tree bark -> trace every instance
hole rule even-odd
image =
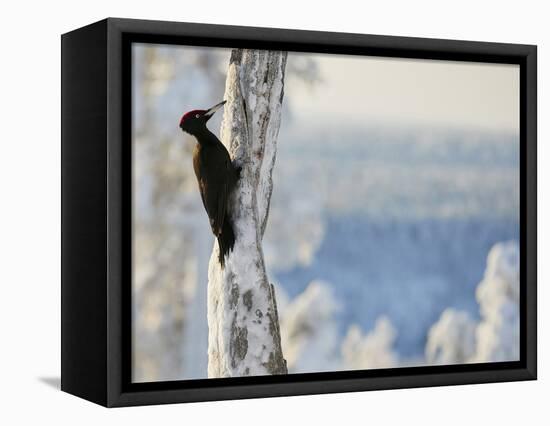
[[[226,258],[225,269],[221,268],[218,259],[218,246],[215,242],[209,266],[208,305],[209,346],[208,351],[208,377],[226,377],[256,375],[287,374],[287,367],[282,352],[276,301],[274,290],[267,277],[262,248],[262,240],[267,223],[271,196],[273,186],[272,173],[275,162],[277,138],[280,124],[287,53],[281,52],[236,49],[232,51],[227,75],[225,97],[226,102],[221,131],[221,140],[227,148],[235,164],[242,167],[240,180],[230,200],[232,223],[236,238],[234,249]]]

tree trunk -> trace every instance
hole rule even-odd
[[[226,102],[221,131],[221,140],[227,148],[235,164],[242,167],[240,179],[230,201],[232,222],[236,238],[234,249],[226,258],[225,269],[221,268],[218,259],[219,244],[215,243],[209,266],[208,304],[209,347],[208,352],[208,377],[215,377],[282,374],[287,374],[286,362],[282,353],[277,308],[274,290],[267,277],[262,248],[262,239],[266,227],[272,190],[272,175],[276,154],[276,144],[280,123],[287,52],[279,52],[237,49],[232,51],[226,82],[225,98]]]

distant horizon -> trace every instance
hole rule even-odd
[[[399,122],[388,120],[369,118],[371,119],[360,119],[347,121],[347,130],[353,131],[360,129],[365,131],[374,130],[379,130],[389,131],[397,133],[412,132],[454,133],[459,134],[475,134],[484,137],[494,137],[503,136],[508,138],[513,137],[519,138],[519,129],[505,128],[495,128],[472,125],[467,126],[444,123],[432,123],[407,121]],[[319,114],[314,116],[303,115],[298,119],[293,111],[291,116],[286,118],[283,112],[282,127],[286,127],[288,131],[294,132],[296,127],[316,127],[320,129],[326,129],[333,128],[341,132],[339,124],[330,124],[331,114],[323,115]],[[217,131],[217,127],[212,127],[211,130]]]
[[[296,56],[304,55],[314,60],[319,70],[319,83],[311,89],[289,80],[286,91],[292,93],[290,101],[296,117],[320,120],[330,118],[342,124],[342,120],[354,122],[387,122],[412,125],[509,131],[519,131],[519,65],[417,59],[370,57],[359,57],[348,55],[322,54],[308,54],[289,52],[289,62]]]

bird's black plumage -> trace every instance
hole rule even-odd
[[[231,214],[229,202],[229,198],[238,180],[240,169],[235,167],[226,148],[213,133],[208,130],[206,123],[212,116],[225,102],[225,101],[207,110],[194,110],[185,114],[180,121],[180,129],[196,137],[197,143],[193,152],[193,165],[204,207],[207,213],[212,231],[219,244],[219,263],[224,267],[225,257],[234,247],[235,237],[231,221]]]

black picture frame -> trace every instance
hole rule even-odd
[[[110,18],[62,35],[62,309],[61,386],[62,390],[108,407],[168,403],[420,387],[537,379],[537,370],[537,228],[536,148],[537,134],[537,48],[532,45],[509,44],[259,28]],[[131,383],[131,305],[131,111],[130,44],[140,42],[220,47],[235,47],[390,57],[435,59],[519,64],[520,71],[520,361],[509,362],[346,371],[319,373],[142,383]]]

